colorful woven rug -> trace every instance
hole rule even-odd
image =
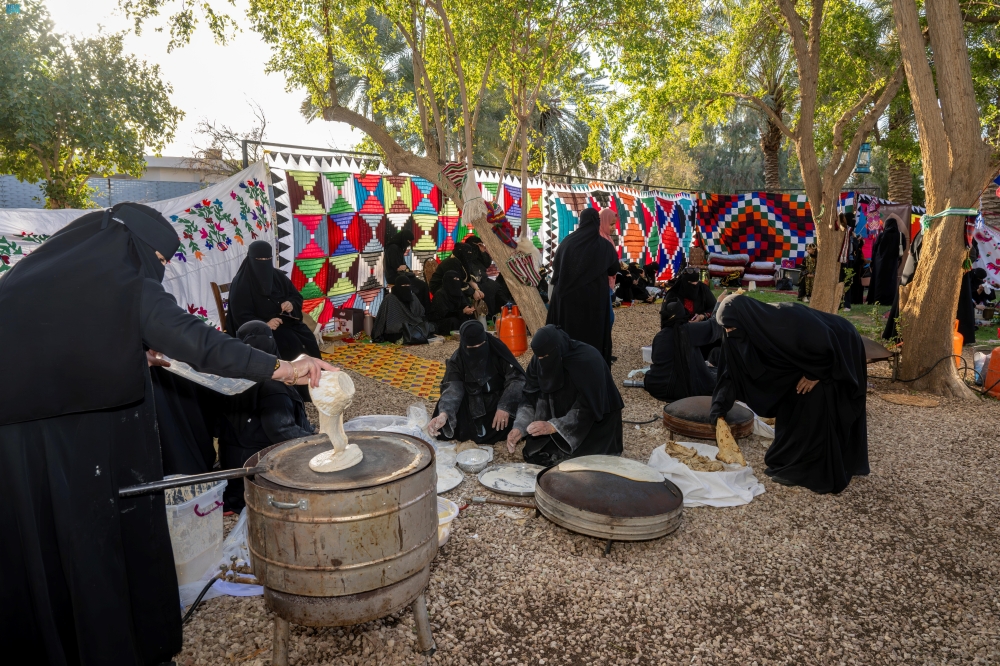
[[[440,397],[440,384],[445,372],[445,363],[426,359],[404,351],[395,346],[372,344],[351,344],[331,348],[329,352],[323,352],[323,358],[333,364],[353,371],[366,377],[372,378],[425,399],[435,401]]]

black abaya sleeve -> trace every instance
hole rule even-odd
[[[293,307],[292,316],[301,320],[303,316],[302,307],[304,300],[300,292],[294,286],[288,276],[281,272],[276,270],[275,274],[281,283],[284,292],[283,299],[289,301]]]
[[[522,399],[525,382],[525,376],[520,367],[515,367],[507,363],[503,363],[506,367],[504,382],[504,390],[502,395],[498,404],[498,408],[511,414],[516,413],[518,406]]]
[[[571,447],[570,453],[575,452],[586,437],[596,421],[592,412],[584,406],[580,400],[576,400],[567,413],[562,416],[549,419],[548,422],[555,427],[557,432]]]
[[[733,406],[736,399],[734,382],[728,371],[725,351],[719,355],[719,364],[717,368],[717,382],[712,397],[712,403],[710,413],[710,423],[714,424],[719,417],[728,413]]]
[[[312,435],[313,431],[300,427],[295,421],[295,404],[288,394],[275,392],[260,398],[258,404],[259,415],[261,426],[271,443],[278,443],[302,437]]]
[[[196,370],[226,377],[234,377],[262,381],[270,379],[274,371],[276,357],[251,347],[207,325],[199,319],[182,310],[177,304],[173,296],[165,291],[160,283],[150,279],[143,279],[140,312],[140,329],[143,342],[147,347],[189,364]]]

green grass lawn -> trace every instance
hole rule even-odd
[[[859,304],[854,304],[850,312],[841,310],[838,314],[851,321],[863,336],[879,341],[886,322],[884,315],[891,309],[887,306]],[[745,295],[765,303],[796,302],[797,298],[795,294],[778,292],[772,289],[759,289],[752,292],[746,292]],[[979,327],[976,334],[976,342],[982,344],[998,341],[997,330],[1000,326],[994,318],[993,324]],[[713,289],[713,293],[717,296],[724,290],[720,289]]]

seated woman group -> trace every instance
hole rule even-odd
[[[512,454],[520,440],[526,439],[522,457],[527,462],[549,466],[573,457],[598,454],[620,455],[623,449],[621,409],[623,402],[601,354],[591,346],[571,339],[564,331],[552,325],[541,328],[531,339],[534,356],[525,372],[501,340],[487,334],[479,322],[471,321],[462,325],[460,347],[449,360],[441,387],[442,394],[428,429],[442,439],[472,440],[478,443],[494,443],[506,439],[508,449]]]

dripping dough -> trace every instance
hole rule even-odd
[[[665,479],[662,474],[648,465],[638,461],[617,456],[593,455],[575,458],[561,463],[556,468],[563,472],[586,471],[598,471],[612,474],[635,481],[646,482],[661,482]]]
[[[338,453],[332,448],[321,453],[313,457],[309,462],[310,469],[316,472],[325,473],[341,471],[354,466],[361,462],[363,458],[363,453],[359,447],[355,444],[348,444],[342,452]]]

